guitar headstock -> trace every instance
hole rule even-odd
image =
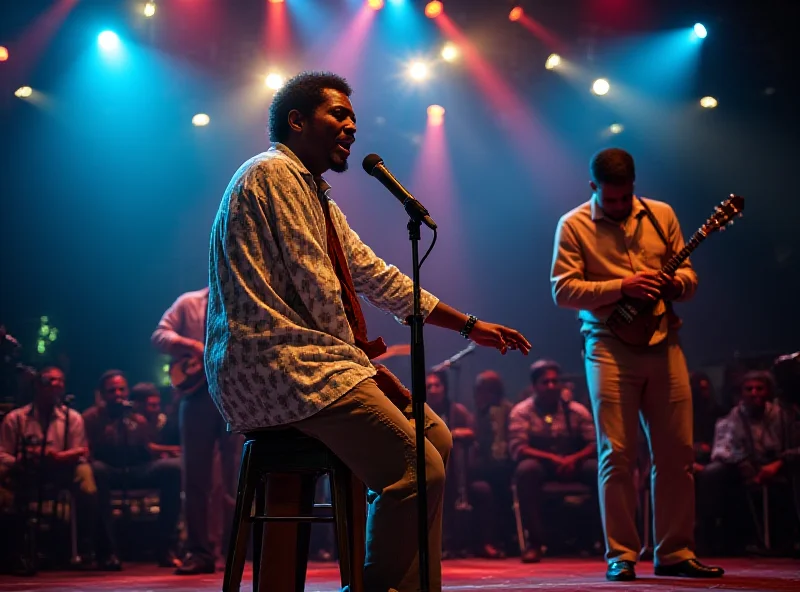
[[[735,218],[743,215],[744,205],[744,198],[737,195],[731,194],[728,198],[715,207],[715,211],[702,227],[701,230],[706,234],[711,234],[712,232],[724,230],[728,226],[733,224]]]

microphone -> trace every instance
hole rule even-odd
[[[437,227],[436,223],[432,220],[426,208],[407,191],[385,166],[382,158],[376,154],[369,154],[363,159],[362,166],[366,172],[380,181],[403,205],[410,218],[416,222],[421,222],[434,231]]]

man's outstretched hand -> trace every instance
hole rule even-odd
[[[480,346],[496,348],[503,354],[506,354],[508,350],[519,350],[526,356],[529,352],[532,346],[523,335],[515,330],[501,325],[479,321],[477,321],[468,337]]]

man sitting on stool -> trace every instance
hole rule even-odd
[[[528,542],[521,558],[524,563],[540,562],[542,529],[541,520],[542,488],[546,481],[575,481],[588,485],[594,493],[596,486],[597,472],[595,431],[591,415],[583,405],[574,401],[565,404],[561,397],[561,369],[555,361],[539,360],[532,365],[530,372],[533,394],[512,409],[509,419],[509,448],[512,459],[517,464],[514,476],[523,526],[528,533]]]

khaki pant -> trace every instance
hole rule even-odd
[[[316,414],[293,425],[302,431],[326,444],[354,473],[369,489],[369,502],[364,579],[366,592],[416,592],[419,588],[417,530],[417,497],[415,491],[415,464],[416,456],[414,424],[383,394],[373,379],[366,379],[332,404]],[[445,424],[433,411],[426,407],[426,468],[428,501],[430,592],[441,591],[441,561],[442,511],[446,462],[452,447],[452,438]]]
[[[693,558],[694,499],[691,392],[686,364],[677,336],[673,335],[656,347],[632,348],[612,337],[594,336],[587,337],[585,363],[588,383],[597,430],[599,499],[606,542],[606,558],[609,562],[621,560],[636,561],[641,547],[635,519],[637,499],[633,476],[637,455],[638,422],[640,417],[649,443],[653,468],[651,476],[653,493],[655,562],[664,566]]]

